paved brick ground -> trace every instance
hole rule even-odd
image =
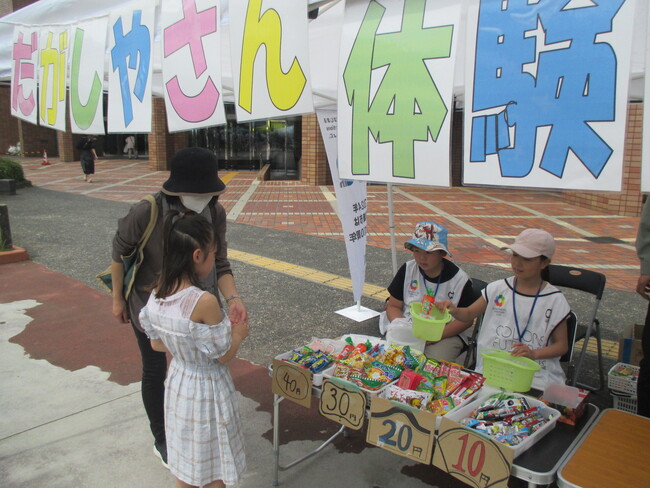
[[[594,269],[606,273],[609,288],[627,291],[634,290],[639,265],[633,247],[639,218],[604,214],[562,202],[557,192],[490,188],[440,188],[395,186],[393,193],[396,241],[400,243],[411,233],[415,223],[424,219],[433,220],[448,226],[450,245],[455,260],[481,265],[508,266],[508,259],[498,248],[499,244],[508,243],[525,227],[543,227],[560,241],[554,263]],[[296,181],[274,181],[251,185],[258,173],[224,171],[220,175],[228,185],[228,190],[220,199],[232,219],[240,223],[342,240],[341,226],[335,213],[334,188],[309,186]],[[168,172],[151,170],[146,160],[105,160],[98,162],[93,183],[84,183],[79,162],[63,163],[51,158],[50,165],[43,166],[40,158],[21,159],[27,178],[35,185],[49,189],[81,194],[102,199],[135,202],[145,195],[158,190],[168,176]],[[385,185],[368,185],[368,217],[369,245],[390,249],[389,209]]]

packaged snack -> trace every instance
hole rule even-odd
[[[424,379],[422,375],[420,375],[414,371],[406,369],[408,370],[404,370],[399,378],[397,385],[401,388],[406,389],[415,390],[419,383]]]
[[[427,406],[426,409],[438,415],[444,415],[448,412],[455,407],[455,404],[451,398],[447,397],[448,398],[442,398],[431,401]]]
[[[427,318],[429,317],[434,306],[435,301],[435,297],[426,293],[422,299],[421,316]]]
[[[422,408],[429,403],[431,396],[429,393],[403,389],[394,384],[388,387],[381,396],[390,400],[394,400],[417,408]]]

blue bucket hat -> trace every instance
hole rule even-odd
[[[448,249],[447,238],[447,230],[444,226],[428,221],[416,223],[416,225],[413,238],[409,240],[404,244],[405,248],[412,251],[416,248],[429,252],[437,250],[441,250],[450,256],[452,256]]]

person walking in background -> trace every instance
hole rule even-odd
[[[646,199],[643,208],[638,229],[636,243],[636,248],[640,263],[640,275],[637,282],[636,292],[649,302],[646,314],[644,327],[642,337],[642,345],[643,357],[640,363],[640,371],[637,386],[637,413],[645,417],[650,417],[650,299],[650,199]]]
[[[77,147],[80,151],[80,162],[84,176],[84,181],[92,184],[92,177],[95,172],[95,163],[98,159],[94,142],[95,137],[89,136],[91,137],[83,137],[77,142]]]
[[[130,135],[125,138],[125,144],[123,152],[127,155],[128,159],[132,159],[136,158],[135,145],[135,137],[132,135]]]
[[[167,443],[168,467],[177,480],[177,486],[223,487],[237,483],[245,468],[243,432],[234,384],[226,363],[235,357],[241,343],[250,334],[246,321],[233,324],[223,312],[216,296],[201,289],[200,280],[206,278],[214,268],[216,251],[220,246],[211,223],[204,217],[195,213],[171,210],[165,218],[163,236],[164,241],[161,273],[155,288],[139,316],[141,324],[155,351],[168,352],[173,356],[167,376],[165,392],[165,428]]]
[[[218,196],[226,190],[225,184],[218,178],[218,160],[212,152],[206,149],[193,147],[182,149],[173,156],[170,162],[170,175],[160,191],[153,195],[159,210],[156,224],[144,248],[144,258],[135,278],[133,288],[127,300],[122,293],[124,268],[121,257],[133,252],[145,231],[151,215],[151,204],[145,200],[136,203],[125,217],[118,220],[118,228],[113,240],[111,272],[113,283],[113,298],[112,313],[119,322],[126,323],[130,321],[138,343],[142,359],[142,398],[154,438],[154,452],[166,464],[167,458],[164,422],[164,384],[167,366],[166,354],[153,350],[149,340],[143,331],[138,318],[141,310],[149,298],[151,288],[155,283],[162,267],[163,241],[162,227],[164,215],[171,210],[185,211],[192,210],[208,219],[214,227],[217,241],[221,243],[214,258],[216,264],[203,282],[203,288],[217,296],[217,290],[222,294],[228,307],[230,321],[234,324],[247,322],[247,310],[237,289],[230,264],[227,258],[226,229],[226,211],[218,201]]]

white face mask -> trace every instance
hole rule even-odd
[[[180,199],[183,205],[188,209],[196,212],[200,214],[203,210],[209,203],[213,196],[212,195],[200,196],[181,195]]]

